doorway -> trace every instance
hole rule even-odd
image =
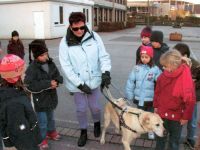
[[[35,38],[38,39],[44,39],[44,12],[33,12],[34,24],[34,28]]]

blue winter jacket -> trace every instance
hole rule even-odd
[[[140,64],[135,66],[130,74],[126,84],[125,91],[125,93],[126,97],[130,100],[134,99],[139,101],[138,105],[140,106],[144,106],[144,102],[147,101],[153,101],[154,91],[155,82],[160,74],[161,74],[161,70],[156,66],[151,67],[151,69],[148,65]]]
[[[92,89],[98,88],[101,82],[101,77],[102,73],[105,73],[105,71],[110,71],[111,69],[111,65],[110,56],[106,51],[103,43],[100,37],[97,33],[87,31],[89,32],[86,32],[83,38],[80,43],[74,42],[73,41],[69,43],[67,39],[71,40],[74,37],[67,37],[67,36],[62,38],[59,49],[59,59],[61,66],[62,71],[64,74],[64,81],[67,88],[70,92],[81,92],[77,87],[81,84],[85,83]],[[68,32],[70,32],[69,29]]]

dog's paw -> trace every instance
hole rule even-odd
[[[101,139],[100,142],[102,145],[105,144],[105,139]]]

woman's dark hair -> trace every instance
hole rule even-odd
[[[85,23],[86,19],[85,14],[81,12],[72,12],[69,17],[69,22],[71,26],[73,23],[77,23],[81,21]]]
[[[174,49],[178,50],[181,54],[182,56],[187,55],[187,57],[190,57],[190,50],[188,45],[183,43],[179,43],[175,45],[174,48]]]

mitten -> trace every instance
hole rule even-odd
[[[77,87],[83,92],[87,94],[91,94],[92,93],[90,87],[86,84],[84,83],[83,85],[81,84]]]
[[[111,84],[111,80],[110,73],[109,71],[105,71],[105,73],[102,73],[102,80],[101,85],[101,89],[105,88],[104,87],[105,85],[108,89],[108,85]]]

